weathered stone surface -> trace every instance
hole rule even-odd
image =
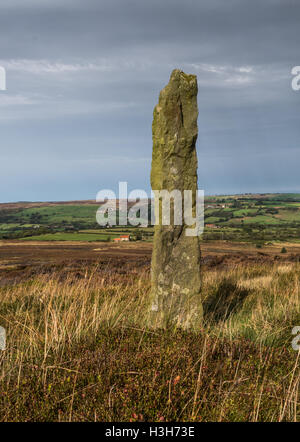
[[[173,70],[168,85],[161,91],[158,104],[154,109],[152,130],[153,134],[153,148],[151,178],[151,186],[153,190],[166,190],[170,192],[176,189],[180,190],[183,196],[183,190],[192,190],[194,197],[197,189],[197,158],[195,146],[198,134],[197,123],[198,110],[197,103],[197,79],[195,75],[188,75],[179,70]],[[161,218],[159,223],[155,228],[152,261],[151,320],[152,326],[165,327],[174,324],[186,329],[191,328],[198,330],[201,326],[202,310],[200,291],[200,250],[199,237],[190,237],[185,235],[186,225],[174,225],[172,217],[170,226],[162,225]],[[193,198],[193,211],[195,208],[195,197]]]

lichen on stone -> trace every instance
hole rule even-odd
[[[193,213],[195,208],[197,185],[197,165],[196,142],[198,133],[197,120],[198,114],[197,97],[198,89],[196,76],[187,74],[175,68],[172,73],[168,85],[160,92],[158,105],[154,108],[152,129],[153,141],[153,146],[151,176],[151,188],[158,191],[166,190],[170,192],[176,189],[181,191],[192,190],[193,194]],[[152,282],[151,297],[151,325],[157,327],[166,327],[172,324],[188,329],[192,328],[198,330],[201,326],[202,317],[200,265],[200,246],[199,237],[189,237],[185,235],[186,225],[174,225],[168,226],[162,225],[161,217],[156,213],[159,224],[155,226],[151,273]]]

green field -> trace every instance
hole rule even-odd
[[[42,224],[55,223],[72,223],[73,221],[84,222],[94,222],[96,216],[97,206],[93,205],[59,205],[55,206],[43,207],[38,208],[26,209],[22,210],[18,213],[18,217],[25,223],[35,220],[35,224],[37,222]]]
[[[287,240],[298,241],[300,237],[300,194],[247,194],[242,195],[208,196],[205,201],[205,222],[206,226],[203,238],[205,240],[215,239],[244,241],[256,243],[262,243],[268,241],[282,241]],[[122,234],[130,234],[132,240],[151,241],[153,234],[153,227],[143,228],[130,226],[118,226],[106,228],[100,227],[96,221],[96,213],[98,205],[82,202],[52,204],[30,207],[30,203],[19,204],[18,207],[0,204],[0,239],[17,239],[51,241],[57,240],[64,241],[108,241]]]
[[[25,240],[33,241],[31,240],[40,241],[86,241],[90,242],[99,241],[109,241],[119,236],[115,234],[114,235],[108,234],[102,234],[80,233],[51,233],[42,235],[31,236],[20,239]]]

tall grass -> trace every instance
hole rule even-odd
[[[165,330],[146,329],[150,280],[148,272],[109,273],[109,268],[100,270],[96,266],[83,269],[80,275],[64,272],[36,277],[30,281],[0,288],[0,324],[7,329],[7,350],[0,352],[0,419],[4,421],[116,420],[189,421],[199,420],[234,421],[298,421],[300,416],[298,391],[300,381],[299,354],[291,348],[291,329],[300,324],[299,289],[300,266],[292,264],[287,266],[238,266],[230,269],[205,272],[203,276],[204,323],[202,333],[186,332],[179,329]]]

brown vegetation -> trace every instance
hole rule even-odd
[[[143,324],[147,313],[147,303],[150,286],[149,262],[150,254],[145,243],[145,254],[131,251],[127,253],[109,250],[95,252],[90,245],[81,245],[83,255],[90,246],[87,259],[80,260],[72,258],[73,249],[61,250],[63,259],[53,257],[38,268],[37,261],[19,274],[18,279],[5,281],[12,270],[2,273],[4,283],[0,290],[0,324],[7,329],[7,349],[0,353],[0,420],[5,421],[171,421],[295,421],[300,419],[299,396],[299,354],[291,348],[291,329],[300,324],[299,263],[291,262],[289,253],[278,263],[272,259],[267,262],[218,265],[203,274],[202,294],[204,299],[205,323],[200,333],[145,329]],[[10,246],[15,252],[9,257],[18,256],[20,249]]]

